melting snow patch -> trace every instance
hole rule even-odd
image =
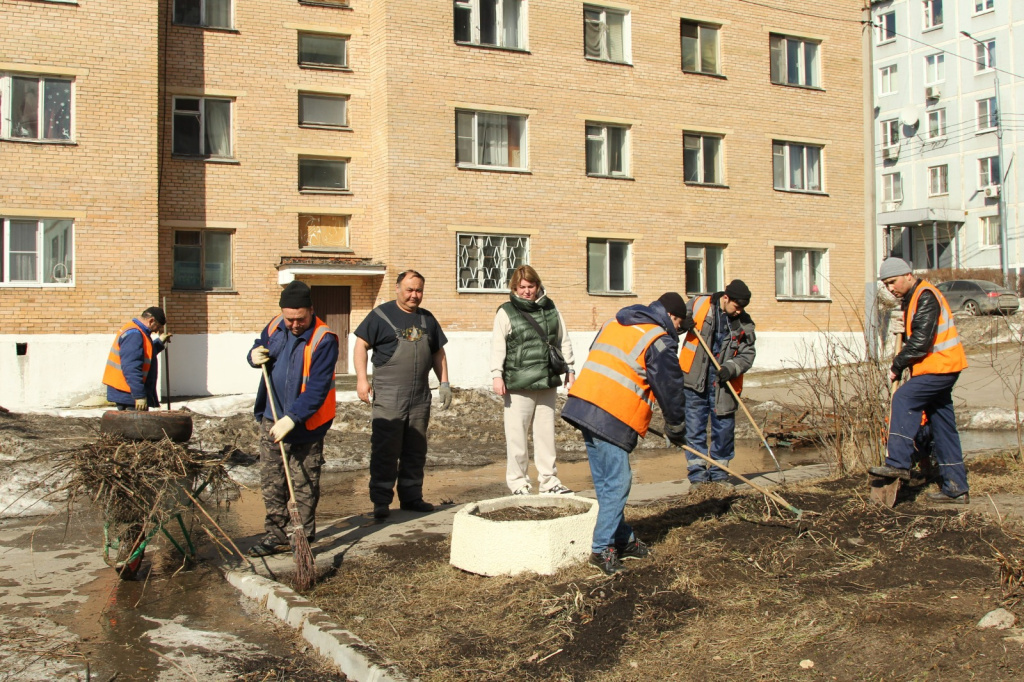
[[[970,429],[987,429],[1012,427],[1015,423],[1014,411],[1000,408],[984,408],[975,413],[971,418],[967,428]]]
[[[222,396],[193,400],[182,403],[174,403],[173,407],[184,407],[196,413],[212,417],[227,417],[251,411],[255,401],[255,393],[246,394]]]
[[[244,655],[260,651],[260,646],[247,642],[232,634],[194,629],[184,626],[187,616],[178,616],[171,620],[143,617],[147,621],[158,624],[156,629],[144,633],[155,645],[174,649],[188,647],[205,650],[218,655]]]

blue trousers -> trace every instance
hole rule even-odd
[[[586,429],[582,429],[594,486],[599,507],[592,542],[592,552],[599,553],[608,547],[617,545],[621,547],[633,539],[633,529],[624,521],[624,511],[631,487],[632,475],[629,460],[629,452],[609,442],[605,441]]]
[[[685,416],[687,445],[705,455],[709,454],[707,433],[709,420],[711,427],[711,441],[710,456],[713,460],[721,462],[727,466],[735,455],[734,445],[735,415],[721,416],[717,415],[715,409],[715,374],[712,369],[704,392],[699,392],[689,388],[685,388]],[[688,477],[691,483],[698,483],[728,480],[728,474],[720,468],[709,465],[706,461],[687,452]]]
[[[926,374],[913,377],[897,389],[892,400],[886,462],[888,466],[909,470],[916,447],[915,439],[921,427],[921,412],[926,413],[933,440],[933,450],[942,478],[942,491],[953,498],[968,492],[967,477],[960,440],[956,425],[952,397],[952,389],[960,373],[948,374]]]

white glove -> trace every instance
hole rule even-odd
[[[173,334],[169,332],[165,332],[158,335],[160,342],[166,345],[169,341]]]
[[[293,430],[295,426],[295,422],[288,416],[284,416],[273,425],[269,432],[270,437],[275,443],[279,442]]]
[[[148,399],[147,398],[135,399],[135,411],[149,411]]]
[[[257,346],[250,352],[250,360],[254,365],[259,366],[266,364],[270,358],[268,348],[261,346]]]

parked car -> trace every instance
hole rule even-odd
[[[988,281],[980,280],[954,280],[940,283],[936,285],[946,298],[952,311],[961,310],[971,315],[976,315],[998,313],[1009,315],[1015,313],[1019,307],[1019,299],[1015,292]]]

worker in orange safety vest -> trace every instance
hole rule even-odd
[[[118,410],[146,411],[160,406],[157,394],[158,378],[158,356],[170,339],[172,334],[165,332],[166,317],[162,307],[149,307],[119,330],[110,349],[101,382],[107,386],[107,399],[116,405]]]

